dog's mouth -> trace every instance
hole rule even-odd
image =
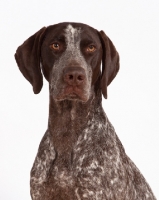
[[[57,96],[56,98],[58,101],[67,100],[65,99],[70,100],[77,100],[85,102],[87,102],[88,98],[88,95],[84,89],[79,89],[81,88],[70,86],[65,87],[67,88],[62,89],[58,95]]]

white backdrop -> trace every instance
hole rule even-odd
[[[0,108],[0,199],[5,200],[30,200],[29,187],[30,172],[38,147],[39,143],[47,127],[48,113],[48,85],[45,80],[44,87],[39,95],[34,95],[30,84],[24,79],[19,70],[14,59],[14,54],[18,46],[31,35],[38,31],[41,27],[65,21],[72,21],[85,23],[90,25],[99,30],[104,30],[114,43],[120,55],[121,68],[118,75],[108,89],[108,100],[103,100],[103,106],[119,137],[123,144],[128,155],[135,163],[149,183],[156,196],[159,200],[159,97],[159,0],[136,0],[132,1],[120,0],[87,0],[64,0],[52,1],[30,0],[24,1],[18,0],[2,1],[0,3]]]

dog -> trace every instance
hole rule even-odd
[[[119,55],[114,45],[107,35],[103,31],[99,31],[85,24],[79,23],[59,23],[48,27],[44,27],[26,40],[16,51],[15,57],[18,67],[26,79],[32,84],[35,95],[39,93],[43,84],[43,75],[49,83],[49,94],[50,98],[48,128],[41,141],[35,161],[31,170],[31,177],[30,181],[31,191],[31,196],[33,200],[156,200],[148,184],[135,165],[126,154],[124,149],[105,113],[102,107],[102,95],[107,99],[107,87],[115,77],[119,69]]]

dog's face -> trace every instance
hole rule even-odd
[[[98,73],[96,76],[99,76],[100,66],[102,55],[102,48],[100,40],[97,31],[89,27],[84,25],[74,24],[64,24],[61,26],[53,26],[49,27],[42,44],[41,51],[41,57],[42,67],[45,74],[50,84],[50,90],[51,94],[55,100],[60,100],[69,99],[86,101],[91,97],[93,75],[96,79],[94,72],[98,69]]]
[[[107,98],[107,87],[115,76],[119,68],[119,56],[113,44],[103,31],[100,32],[93,28],[87,25],[79,23],[62,23],[54,25],[42,29],[26,40],[17,50],[16,55],[15,53],[16,60],[21,71],[27,80],[33,85],[33,89],[35,93],[39,93],[42,86],[42,76],[40,67],[40,63],[45,78],[49,81],[50,89],[50,94],[54,100],[61,101],[66,99],[87,102],[94,90],[94,86],[98,78],[101,76],[101,87],[103,95]],[[101,61],[103,61],[103,68],[102,77],[100,67]]]

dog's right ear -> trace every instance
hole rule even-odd
[[[34,93],[37,94],[40,92],[43,84],[43,79],[40,67],[40,54],[41,46],[44,35],[46,28],[47,27],[44,27],[27,39],[22,45],[18,47],[16,52],[15,54],[15,58],[18,66],[21,72],[28,81],[32,84]]]

